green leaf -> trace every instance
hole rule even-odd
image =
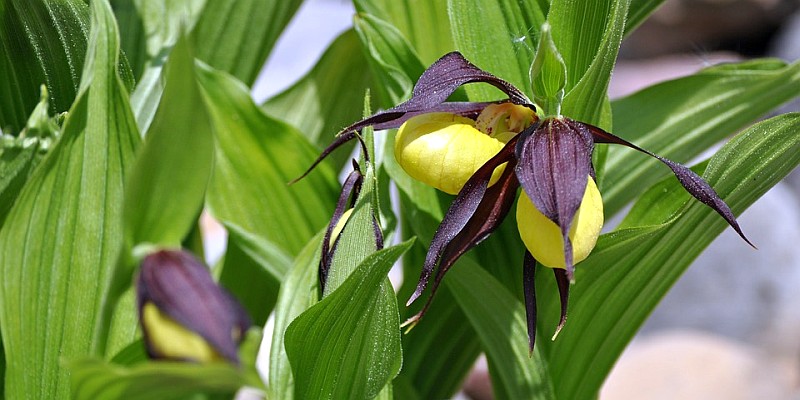
[[[339,288],[295,319],[286,330],[285,345],[295,379],[295,393],[297,398],[333,398],[364,399],[376,396],[400,369],[401,359],[399,316],[376,312],[382,308],[381,299],[387,298],[384,282],[387,274],[396,260],[411,246],[412,242],[408,241],[400,245],[381,250],[368,256]]]
[[[132,73],[135,78],[140,78],[148,58],[147,47],[147,38],[144,31],[144,26],[142,20],[139,15],[135,4],[135,0],[111,0],[110,2],[115,14],[119,27],[119,31],[122,50],[126,56],[131,67]]]
[[[225,363],[198,364],[177,362],[151,361],[126,367],[112,364],[98,359],[84,359],[70,362],[66,365],[72,371],[72,398],[78,400],[111,399],[167,399],[184,398],[193,394],[224,394],[230,396],[245,385],[256,387],[263,386],[253,367],[246,367],[255,363],[254,356],[261,338],[260,332],[250,331],[240,353],[253,353],[242,360],[244,368]]]
[[[241,234],[270,243],[289,256],[295,256],[306,244],[330,219],[330,213],[338,197],[339,185],[334,173],[325,162],[302,180],[292,185],[286,183],[301,175],[317,157],[317,150],[296,130],[290,126],[266,116],[253,102],[246,87],[230,76],[204,66],[200,71],[200,80],[207,104],[211,112],[216,146],[214,170],[209,185],[207,204],[212,214],[226,226],[236,226]]]
[[[15,367],[5,371],[6,395],[10,398],[66,398],[69,388],[67,374],[59,365],[59,360],[96,354],[105,338],[95,336],[95,326],[117,253],[122,244],[121,209],[123,182],[140,139],[124,85],[117,72],[119,51],[115,21],[108,4],[96,0],[93,4],[92,29],[85,67],[78,96],[64,125],[62,136],[23,188],[0,233],[0,267],[3,283],[0,287],[0,321],[7,361]]]
[[[210,122],[197,81],[192,49],[186,39],[180,39],[172,50],[166,68],[166,83],[162,100],[150,129],[144,146],[138,154],[135,168],[128,183],[124,208],[126,242],[127,250],[132,250],[139,244],[155,244],[168,247],[178,247],[197,221],[202,205],[213,162],[213,141]]]
[[[354,16],[354,27],[367,53],[367,60],[374,77],[377,95],[384,107],[392,106],[409,97],[415,81],[425,69],[418,57],[408,42],[396,28],[386,22],[368,14],[363,14]]]
[[[728,225],[714,211],[684,194],[682,202],[675,202],[675,196],[662,194],[678,191],[679,184],[674,177],[650,190],[639,200],[667,218],[658,224],[645,220],[649,225],[636,227],[639,221],[627,220],[625,228],[601,237],[594,253],[576,269],[576,284],[572,287],[569,321],[555,342],[547,343],[551,374],[559,398],[585,398],[595,396],[614,363],[647,316],[691,262]],[[796,134],[800,125],[800,113],[776,117],[755,125],[737,136],[720,150],[710,161],[703,175],[737,215],[754,202],[800,163],[800,137]],[[537,290],[537,296],[541,298],[540,316],[546,320],[558,320],[558,300],[554,290]]]
[[[60,128],[48,114],[49,107],[48,94],[45,86],[42,86],[41,100],[33,111],[25,127],[18,137],[7,135],[0,136],[0,228],[25,183],[59,134]]]
[[[84,61],[89,28],[89,7],[81,0],[46,1],[42,0],[3,0],[0,11],[0,74],[3,78],[0,87],[0,127],[17,133],[24,127],[27,118],[38,102],[40,85],[45,84],[51,95],[50,112],[54,114],[67,111],[72,104],[77,92]]]
[[[448,0],[448,6],[453,35],[456,46],[466,58],[478,66],[508,81],[528,95],[532,95],[529,73],[534,57],[534,49],[539,40],[539,29],[545,21],[546,12],[541,1],[491,0]],[[492,100],[503,98],[502,94],[487,85],[472,85],[466,88],[471,101]]]
[[[137,119],[137,124],[143,133],[148,132],[161,99],[165,81],[162,77],[162,70],[172,48],[184,32],[190,32],[195,25],[207,0],[133,0],[141,20],[143,30],[138,40],[146,41],[147,61],[144,66],[142,74],[136,88],[131,95],[131,103]]]
[[[263,325],[271,312],[277,298],[279,286],[292,265],[292,258],[273,244],[261,238],[231,224],[225,224],[228,235],[228,243],[219,279],[219,283],[231,292],[245,308],[256,325]]]
[[[614,133],[640,146],[677,162],[687,162],[710,146],[742,128],[770,110],[800,94],[800,63],[789,65],[777,60],[765,59],[708,68],[694,75],[658,84],[619,100],[613,101]],[[669,174],[669,170],[656,161],[637,152],[615,146],[610,148],[603,180],[609,184],[601,187],[606,215],[613,215],[648,187]]]
[[[631,0],[625,28],[625,36],[629,35],[655,11],[665,0]]]
[[[489,273],[476,264],[464,258],[448,275],[444,280],[480,338],[489,362],[496,397],[514,399],[555,399],[555,394],[546,364],[537,348],[529,356],[525,309],[523,304]]]
[[[198,46],[198,58],[214,68],[228,72],[249,86],[254,82],[272,48],[302,2],[302,0],[239,0],[237,1],[208,1],[193,32],[193,37]]]
[[[447,12],[447,3],[442,1],[386,0],[355,0],[354,4],[358,13],[370,14],[396,27],[407,40],[420,56],[421,60],[427,65],[432,63],[445,54],[455,49],[450,30],[450,23]]]
[[[289,361],[284,345],[284,340],[286,328],[295,318],[318,301],[319,294],[318,279],[318,270],[321,247],[322,233],[315,236],[299,254],[281,286],[275,310],[274,327],[270,351],[268,398],[277,399],[290,399],[294,397],[294,382]]]
[[[337,38],[328,48],[311,71],[291,87],[262,104],[262,109],[269,115],[287,122],[298,129],[310,141],[320,148],[326,147],[335,133],[345,126],[361,118],[361,102],[372,81],[358,38],[353,30],[348,30]],[[349,155],[343,151],[333,156],[344,154],[338,158],[337,166],[341,166]]]
[[[605,0],[585,4],[574,2],[557,2],[552,5],[547,21],[552,25],[553,38],[567,66],[567,91],[562,108],[562,113],[570,118],[608,128],[609,123],[607,90],[623,34],[628,7],[630,0]]]

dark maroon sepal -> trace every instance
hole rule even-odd
[[[717,212],[737,233],[741,238],[751,246],[755,248],[755,246],[743,233],[733,213],[729,207],[720,197],[709,184],[692,170],[680,164],[655,154],[639,147],[625,140],[594,126],[589,126],[592,134],[596,143],[604,143],[619,144],[639,151],[657,159],[668,166],[688,193]]]
[[[357,162],[352,160],[353,169],[345,180],[335,209],[332,217],[326,229],[322,244],[322,248],[318,272],[318,276],[321,290],[324,290],[328,272],[332,262],[334,252],[338,243],[338,238],[334,241],[333,246],[330,245],[332,232],[347,209],[352,208],[360,191],[363,180],[363,176]],[[380,232],[379,227],[376,231]]]
[[[568,305],[570,285],[570,277],[567,276],[566,270],[559,268],[553,268],[555,278],[559,292],[560,302],[561,306],[559,323],[552,338],[555,339],[563,328],[566,322],[567,318]]]
[[[523,289],[526,315],[529,350],[529,357],[533,353],[536,335],[536,323],[537,313],[535,291],[535,284],[534,277],[535,275],[536,261],[530,252],[526,251],[523,263]]]
[[[501,151],[483,165],[471,176],[452,203],[435,233],[430,245],[417,287],[407,303],[409,305],[419,298],[427,286],[430,277],[436,267],[442,261],[442,256],[463,230],[474,231],[473,237],[462,238],[462,244],[455,247],[466,247],[462,252],[450,250],[447,264],[451,264],[465,251],[469,248],[468,244],[488,235],[502,220],[505,214],[500,215],[504,208],[506,214],[516,195],[516,180],[510,172],[514,167],[507,167],[499,182],[489,188],[488,186],[495,168],[506,162],[514,162],[513,154],[517,137],[511,139]],[[477,213],[482,214],[486,217],[493,216],[485,221],[479,221]],[[471,223],[476,227],[466,228]]]
[[[516,148],[517,165],[515,171],[520,184],[537,209],[549,219],[559,226],[562,233],[567,276],[571,278],[574,268],[572,261],[572,246],[568,236],[572,221],[580,206],[587,184],[587,179],[591,172],[591,156],[593,148],[592,134],[585,125],[566,118],[552,118],[543,121],[537,129],[523,131]]]
[[[161,250],[147,255],[142,262],[137,284],[137,302],[141,322],[143,309],[145,303],[152,303],[162,312],[190,331],[194,332],[207,341],[221,356],[234,363],[239,364],[237,349],[251,323],[244,309],[229,293],[214,282],[207,267],[188,252],[181,250]],[[148,327],[143,322],[142,329],[148,354],[153,358],[163,358],[149,342]]]

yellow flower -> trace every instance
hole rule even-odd
[[[516,216],[521,239],[536,260],[543,265],[552,268],[566,268],[565,260],[563,251],[564,243],[560,229],[556,224],[545,216],[535,207],[530,199],[523,190],[517,203]],[[600,193],[593,179],[589,177],[579,210],[574,216],[569,233],[569,239],[572,244],[573,252],[573,266],[588,257],[595,245],[604,221],[603,205]]]

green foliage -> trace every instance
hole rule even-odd
[[[521,280],[524,249],[512,217],[452,267],[426,315],[412,331],[402,335],[398,325],[421,307],[402,307],[415,288],[428,246],[453,198],[410,178],[393,158],[394,132],[364,133],[371,162],[358,157],[364,179],[334,251],[323,291],[318,274],[324,232],[340,195],[339,173],[350,168],[350,152],[342,149],[294,184],[341,128],[362,117],[364,93],[373,93],[376,107],[387,109],[408,99],[425,68],[447,52],[458,50],[477,66],[515,85],[545,110],[602,127],[646,149],[679,162],[690,161],[723,139],[733,137],[713,157],[695,167],[738,215],[800,163],[800,114],[787,114],[749,125],[800,93],[800,65],[764,59],[707,68],[695,74],[658,84],[611,103],[606,93],[620,43],[664,0],[547,1],[485,0],[355,0],[354,27],[337,37],[310,71],[282,93],[257,106],[249,90],[275,44],[303,1],[119,0],[0,0],[0,129],[0,334],[0,395],[9,398],[230,398],[243,384],[263,390],[269,398],[452,398],[481,352],[486,353],[496,398],[567,399],[593,398],[626,345],[679,276],[726,225],[713,211],[689,197],[664,165],[628,148],[599,146],[594,160],[607,217],[634,203],[617,229],[601,236],[592,255],[578,266],[571,292],[568,323],[555,341],[549,341],[561,311],[558,293],[546,269],[536,274],[539,341],[529,354]],[[155,246],[203,248],[198,219],[205,210],[224,226],[229,238],[213,275],[244,306],[257,326],[274,316],[269,358],[269,385],[263,385],[254,366],[261,336],[253,329],[240,349],[242,366],[148,361],[137,325],[134,298],[138,256]],[[455,92],[449,100],[498,100],[505,96],[490,85],[471,84]],[[386,275],[398,260],[405,280],[396,294]],[[388,243],[402,243],[380,250],[373,221],[380,223]],[[397,204],[386,194],[392,184],[398,188]]]
[[[69,392],[68,374],[59,363],[61,359],[94,354],[104,338],[95,337],[95,327],[117,254],[122,243],[121,208],[124,181],[139,143],[139,136],[129,104],[127,92],[117,70],[119,49],[113,15],[107,3],[93,2],[92,27],[84,70],[76,99],[64,124],[62,135],[22,189],[0,232],[0,246],[4,255],[0,261],[3,283],[0,287],[0,316],[6,361],[15,367],[5,371],[6,396],[10,398],[65,398]]]

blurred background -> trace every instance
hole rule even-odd
[[[800,307],[796,306],[800,292],[800,171],[794,171],[787,180],[779,184],[740,217],[740,224],[759,249],[754,250],[742,242],[729,228],[701,255],[664,299],[619,361],[601,393],[600,399],[800,399]],[[667,0],[622,46],[610,89],[612,99],[624,96],[654,83],[690,74],[711,65],[757,57],[777,57],[792,63],[800,59],[800,0]],[[252,95],[258,103],[286,88],[309,69],[333,39],[350,26],[354,11],[351,2],[343,0],[307,0],[278,44],[253,88]],[[485,362],[479,362],[459,398],[491,399]],[[784,105],[780,112],[800,111],[800,102]]]

